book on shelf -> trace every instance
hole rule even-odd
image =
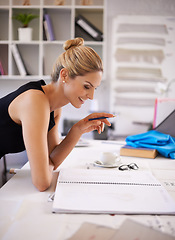
[[[43,40],[45,40],[49,41],[50,39],[48,30],[48,26],[46,20],[43,20]]]
[[[48,32],[46,22],[43,17],[43,39],[44,41],[49,40]]]
[[[76,25],[75,30],[75,37],[81,37],[86,41],[94,41],[94,40],[88,33],[83,30],[80,26]]]
[[[76,25],[77,25],[92,37],[94,40],[98,41],[102,41],[103,39],[103,33],[98,29],[90,22],[84,17],[82,15],[78,15],[75,19],[75,21]]]
[[[44,15],[43,23],[45,32],[46,38],[48,41],[54,41],[55,39],[54,30],[53,32],[53,27],[50,17],[50,15],[46,13]]]
[[[121,171],[105,169],[102,172],[97,169],[78,169],[62,168],[59,173],[52,210],[55,213],[81,213],[88,214],[86,213],[97,214],[162,214],[160,215],[169,214],[175,214],[175,202],[160,182],[154,177],[150,171]]]
[[[120,151],[120,155],[123,156],[139,157],[144,158],[150,158],[154,159],[156,157],[158,153],[156,149],[146,148],[137,148],[127,145],[123,145],[125,146],[121,147]]]
[[[1,60],[0,63],[0,75],[5,75],[5,73]]]
[[[18,69],[21,76],[25,76],[27,75],[27,71],[25,67],[22,59],[17,46],[16,44],[11,44],[11,50],[13,55]]]

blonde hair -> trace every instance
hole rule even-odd
[[[82,38],[76,38],[74,39],[68,40],[64,43],[63,47],[65,51],[58,57],[55,64],[53,68],[53,71],[51,75],[52,77],[52,81],[55,82],[58,80],[60,72],[62,68],[66,68],[68,70],[69,76],[69,77],[74,78],[77,76],[83,76],[87,73],[92,72],[102,71],[103,73],[103,64],[101,59],[97,53],[91,48],[86,46],[84,46],[84,39]]]

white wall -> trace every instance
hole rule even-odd
[[[7,80],[0,80],[0,98],[4,96],[12,91],[16,89],[20,86],[26,83],[26,81],[22,80],[9,80],[5,79]]]

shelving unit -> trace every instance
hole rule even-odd
[[[175,16],[159,16],[125,15],[118,15],[113,20],[112,41],[113,51],[111,57],[110,111],[117,113],[115,135],[129,135],[142,133],[146,131],[150,128],[153,121],[155,99],[158,97],[162,97],[163,92],[161,88],[166,88],[167,84],[175,77],[175,69],[173,64],[175,61],[175,44],[175,30],[174,26],[175,20]]]
[[[23,0],[1,0],[0,5],[0,25],[1,29],[0,36],[0,59],[6,74],[0,76],[0,80],[10,79],[13,80],[24,79],[37,80],[41,78],[45,80],[49,80],[53,65],[56,59],[63,51],[62,47],[65,41],[79,36],[84,38],[85,44],[94,48],[103,60],[105,69],[105,62],[106,40],[105,36],[106,30],[106,25],[105,0],[93,0],[93,5],[81,5],[81,0],[65,0],[65,5],[54,6],[54,1],[46,0],[31,0],[29,6],[23,6]],[[20,12],[24,13],[27,12],[31,12],[38,15],[40,17],[33,20],[29,25],[33,30],[33,40],[29,42],[22,42],[18,40],[17,30],[20,26],[20,23],[12,19],[13,14],[16,14]],[[75,23],[75,18],[80,14],[86,18],[103,33],[104,39],[103,41],[95,41],[84,32],[79,30]],[[45,12],[49,13],[53,27],[54,34],[56,40],[52,41],[44,40],[43,35],[43,17]],[[29,75],[25,76],[20,75],[11,51],[10,45],[16,44],[18,48],[23,61]],[[105,79],[105,71],[104,72],[104,77]]]

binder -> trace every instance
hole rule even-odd
[[[92,37],[94,40],[98,41],[102,41],[103,39],[103,33],[98,29],[84,17],[81,15],[80,15],[76,17],[75,20],[76,25],[77,25]]]
[[[27,75],[27,71],[26,70],[23,62],[18,49],[16,45],[17,44],[12,44],[11,46],[11,50],[12,52],[16,63],[20,74],[21,76],[25,76]]]

